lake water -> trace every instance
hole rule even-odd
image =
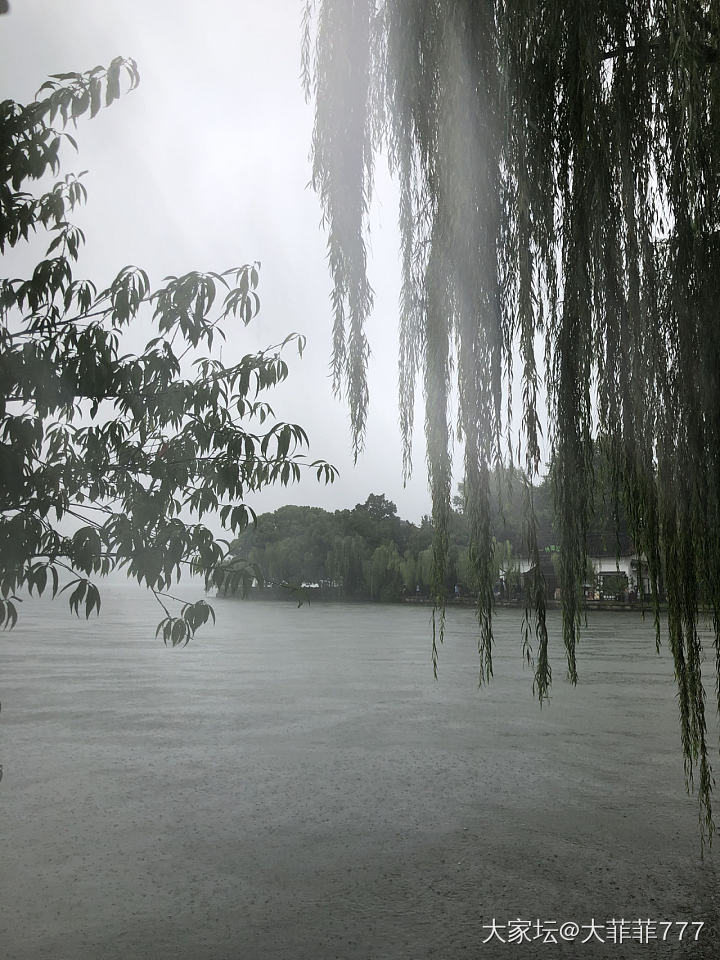
[[[24,602],[18,628],[2,636],[2,841],[0,955],[7,960],[399,960],[532,957],[718,957],[718,884],[715,852],[700,859],[696,801],[684,792],[672,664],[667,651],[655,655],[652,624],[634,614],[604,613],[592,616],[579,647],[580,685],[566,684],[557,616],[551,620],[554,676],[551,702],[539,709],[521,655],[520,612],[499,610],[496,620],[495,680],[478,691],[475,623],[471,609],[451,610],[437,683],[431,674],[429,608],[410,606],[324,605],[216,600],[217,626],[204,629],[186,649],[168,649],[152,637],[160,612],[153,600],[130,585],[106,586],[100,620],[77,621],[61,600]],[[661,928],[647,946],[628,925],[623,943],[607,941],[620,920],[706,921],[695,944],[691,927],[679,943],[679,928]],[[517,930],[510,921],[531,920],[533,943],[486,942],[494,920],[504,940]],[[576,942],[563,941],[557,928],[565,921],[581,926]],[[601,933],[584,944],[593,919]]]

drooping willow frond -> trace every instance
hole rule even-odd
[[[609,462],[614,495],[624,508],[636,548],[647,560],[656,612],[662,584],[667,595],[669,638],[675,664],[688,784],[697,773],[703,823],[712,829],[699,611],[706,606],[713,616],[720,706],[720,247],[720,5],[709,0],[452,0],[317,0],[309,5],[303,58],[316,112],[312,174],[327,219],[335,317],[333,351],[336,383],[347,388],[356,450],[362,441],[367,403],[365,322],[372,303],[365,247],[374,153],[386,149],[399,182],[402,286],[400,310],[400,421],[408,474],[416,376],[422,376],[434,526],[434,595],[442,617],[446,577],[451,467],[448,397],[457,390],[472,557],[477,573],[482,678],[492,675],[492,531],[489,520],[490,474],[499,464],[513,374],[519,379],[529,555],[538,560],[531,485],[541,466],[540,423],[548,422],[568,676],[577,680],[575,654],[598,448]],[[542,576],[537,562],[525,635],[527,652],[534,642],[535,690],[542,701],[550,681]],[[547,389],[547,411],[539,410],[543,380]]]

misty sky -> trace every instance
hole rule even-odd
[[[255,260],[261,261],[261,312],[250,327],[229,328],[224,362],[277,342],[293,330],[308,336],[304,358],[288,353],[291,370],[288,384],[266,396],[280,419],[301,423],[311,437],[310,459],[325,458],[340,468],[340,478],[328,488],[309,478],[295,488],[271,488],[247,501],[260,513],[287,503],[304,503],[336,509],[364,501],[369,492],[384,493],[397,503],[399,514],[415,521],[429,510],[421,409],[416,410],[415,476],[403,490],[397,407],[397,304],[399,287],[395,193],[383,165],[379,164],[372,227],[370,274],[377,301],[368,332],[371,348],[370,403],[366,451],[353,467],[347,406],[332,395],[329,373],[331,315],[329,301],[330,283],[318,200],[308,185],[312,108],[305,103],[299,78],[301,0],[208,0],[204,4],[163,0],[134,5],[111,0],[13,0],[10,14],[0,19],[1,97],[29,101],[49,73],[86,70],[120,55],[136,58],[141,76],[140,86],[93,119],[83,118],[74,132],[81,152],[65,149],[62,172],[87,170],[88,206],[73,217],[86,232],[87,246],[79,270],[102,287],[127,263],[145,267],[155,287],[168,275],[194,270],[221,270]],[[9,262],[16,274],[33,266],[28,254]]]

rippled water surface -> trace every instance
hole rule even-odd
[[[667,652],[655,655],[653,625],[634,614],[598,613],[591,617],[578,651],[581,682],[576,688],[565,683],[558,619],[551,620],[554,681],[551,702],[540,709],[532,695],[532,674],[522,665],[519,611],[497,612],[494,683],[478,691],[476,633],[472,610],[450,610],[438,681],[432,680],[429,609],[415,606],[296,605],[217,600],[217,627],[204,629],[187,649],[167,649],[152,636],[160,613],[152,600],[129,585],[106,586],[101,617],[85,623],[71,617],[64,602],[25,602],[17,629],[2,636],[2,867],[0,871],[2,957],[31,960],[267,958],[273,960],[516,957],[718,957],[716,853],[700,861],[696,801],[685,795],[672,667]],[[707,921],[698,942],[612,943],[484,943],[490,923],[521,919],[586,924],[620,918]]]

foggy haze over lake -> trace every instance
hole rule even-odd
[[[219,357],[228,366],[297,332],[308,339],[302,358],[288,348],[289,379],[265,393],[275,419],[299,424],[310,437],[309,456],[340,468],[335,484],[319,483],[311,469],[299,484],[251,490],[262,471],[246,475],[240,496],[272,534],[238,546],[237,560],[277,562],[266,578],[279,597],[295,581],[322,597],[397,599],[397,604],[209,598],[218,616],[182,648],[165,647],[154,630],[164,611],[117,568],[105,579],[98,572],[114,557],[167,593],[157,571],[164,559],[168,578],[198,552],[171,528],[147,546],[140,541],[155,521],[142,496],[203,447],[193,441],[172,463],[159,426],[139,486],[115,502],[121,518],[139,522],[125,537],[101,543],[82,569],[83,546],[33,544],[32,533],[54,523],[63,537],[95,517],[104,494],[85,483],[95,465],[85,446],[72,465],[83,481],[64,505],[66,452],[58,453],[53,505],[34,495],[16,505],[47,449],[47,434],[7,499],[6,514],[15,520],[28,556],[5,561],[5,570],[26,565],[50,586],[45,560],[57,547],[61,578],[76,564],[85,603],[85,573],[103,596],[99,618],[77,619],[68,610],[68,597],[21,598],[17,626],[2,634],[0,960],[501,960],[518,956],[564,958],[716,958],[720,927],[720,883],[712,848],[702,859],[697,797],[685,792],[678,696],[666,628],[657,654],[653,618],[633,609],[651,594],[647,541],[634,540],[621,577],[617,488],[588,487],[614,525],[594,528],[603,566],[579,565],[576,587],[591,608],[577,644],[578,686],[567,683],[560,611],[547,610],[553,687],[542,708],[533,692],[533,666],[523,659],[521,594],[546,590],[549,607],[575,594],[554,582],[569,554],[551,516],[557,488],[536,486],[537,556],[529,557],[526,514],[497,470],[497,523],[486,531],[486,591],[476,587],[477,505],[434,523],[448,537],[452,566],[439,578],[430,525],[422,387],[415,394],[414,472],[404,485],[397,397],[399,266],[398,191],[380,155],[369,222],[368,274],[375,305],[367,323],[369,404],[365,449],[355,464],[346,397],[333,395],[330,371],[332,312],[327,236],[317,196],[309,185],[313,108],[305,102],[300,79],[301,2],[212,0],[207,3],[15,0],[0,21],[3,98],[29,102],[48,75],[106,65],[119,55],[137,60],[140,86],[68,129],[80,148],[62,147],[61,174],[86,170],[87,204],[72,215],[88,239],[75,273],[104,287],[129,263],[148,271],[152,290],[167,276],[259,263],[259,314],[248,326],[229,320]],[[217,430],[207,473],[178,475],[178,496],[205,491],[252,457]],[[707,703],[690,670],[693,735],[707,718],[711,759],[718,741],[711,634],[702,635]],[[675,578],[689,651],[700,650],[690,612],[708,599],[686,590],[713,535],[685,550]],[[493,601],[493,681],[479,689],[478,623],[470,595]],[[4,277],[29,277],[49,245],[45,234],[4,253]],[[431,608],[427,600],[445,590],[450,597],[437,679],[433,678]],[[147,317],[129,325],[122,351],[141,351],[153,332]],[[206,597],[199,580],[185,578],[167,591],[191,602]],[[271,513],[293,503],[348,513],[334,518],[301,510]],[[657,922],[673,929],[644,941],[629,932]],[[580,536],[585,499],[579,496],[566,508]],[[444,489],[455,495],[463,446],[455,434],[455,471]],[[449,430],[458,429],[457,389],[449,388]],[[595,355],[582,390],[598,399]],[[657,563],[664,580],[677,553],[672,543]],[[217,515],[203,513],[201,521],[231,542]],[[595,926],[625,933],[619,942],[592,937]],[[5,431],[2,451],[15,458],[12,433]],[[102,467],[108,472],[135,462],[134,455]],[[429,345],[426,326],[417,334],[420,353]],[[523,363],[516,364],[515,389],[523,390]],[[94,398],[79,378],[76,400]],[[699,511],[683,529],[703,530]],[[538,374],[538,408],[544,407],[545,385]],[[601,599],[626,610],[591,609]],[[10,402],[27,403],[21,382]],[[195,416],[209,433],[207,407]],[[213,461],[218,445],[232,463]]]

